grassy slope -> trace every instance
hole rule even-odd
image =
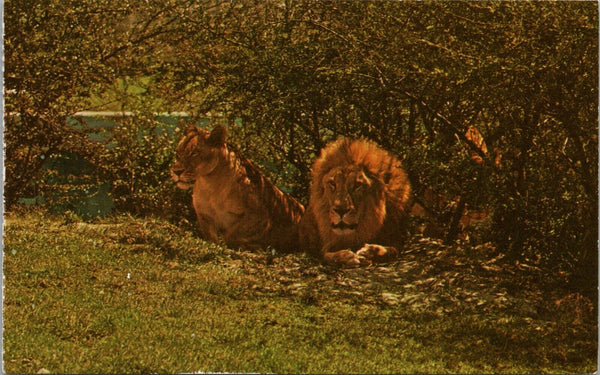
[[[89,224],[41,214],[24,213],[8,215],[5,228],[5,256],[4,355],[6,372],[31,373],[43,368],[53,372],[87,373],[182,372],[196,371],[360,373],[387,372],[519,372],[590,372],[596,370],[597,324],[587,301],[574,294],[566,297],[559,291],[541,292],[535,283],[543,274],[506,267],[490,258],[486,248],[467,249],[447,248],[430,241],[415,242],[401,261],[387,266],[350,270],[328,269],[301,255],[274,256],[264,253],[237,252],[203,242],[192,235],[159,220],[117,217]]]

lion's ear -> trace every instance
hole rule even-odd
[[[218,125],[211,131],[210,136],[209,136],[207,141],[209,145],[217,147],[220,146],[224,145],[226,140],[227,134],[227,129],[220,125]]]
[[[198,128],[194,125],[188,125],[186,129],[185,130],[184,134],[188,135],[193,133],[197,133],[198,132]]]

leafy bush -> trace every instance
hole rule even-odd
[[[112,129],[111,137],[107,140],[105,150],[96,156],[95,163],[100,167],[97,174],[99,180],[111,182],[111,195],[115,203],[115,209],[122,212],[128,212],[138,215],[146,215],[151,214],[177,221],[183,218],[190,219],[191,214],[190,205],[191,200],[190,193],[177,188],[170,177],[170,168],[174,160],[174,155],[176,140],[180,137],[181,127],[173,128],[150,117],[136,116],[129,118],[125,118],[116,126]]]

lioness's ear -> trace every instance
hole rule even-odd
[[[194,125],[188,125],[186,129],[185,130],[184,134],[189,135],[187,134],[197,133],[198,131],[197,127]]]
[[[207,141],[211,146],[215,146],[216,147],[225,144],[226,139],[227,135],[227,129],[220,125],[217,125],[211,132],[209,137]]]

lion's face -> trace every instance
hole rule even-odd
[[[193,187],[195,180],[199,177],[207,175],[214,171],[217,167],[224,151],[226,134],[225,129],[219,126],[214,128],[212,132],[205,131],[200,129],[195,126],[191,126],[186,129],[185,134],[179,142],[176,151],[176,160],[171,169],[171,175],[179,188],[186,189]]]
[[[332,232],[338,236],[352,236],[358,228],[360,223],[365,219],[365,211],[367,198],[374,195],[373,186],[373,181],[365,174],[361,168],[355,165],[343,167],[338,167],[334,168],[324,175],[322,180],[324,196],[326,198],[328,206],[328,214]]]

